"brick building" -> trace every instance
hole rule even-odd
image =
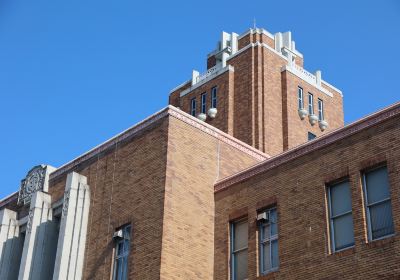
[[[306,279],[400,279],[400,162],[400,104],[396,104],[346,126],[343,120],[343,97],[342,92],[322,79],[321,71],[311,74],[303,68],[304,57],[296,48],[290,32],[271,34],[265,30],[256,28],[241,34],[223,32],[216,49],[207,56],[207,71],[203,74],[193,70],[192,79],[170,91],[169,106],[59,168],[43,165],[32,168],[21,182],[20,190],[0,201],[0,279]]]

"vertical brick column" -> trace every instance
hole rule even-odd
[[[60,229],[54,274],[52,279],[81,279],[82,277],[87,230],[89,209],[90,205],[90,195],[89,188],[86,177],[74,172],[68,174],[65,191],[63,208]]]

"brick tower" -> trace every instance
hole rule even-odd
[[[303,143],[331,130],[343,127],[343,99],[341,91],[321,79],[321,71],[316,71],[314,75],[303,68],[304,57],[296,48],[290,32],[272,34],[263,29],[256,28],[249,30],[241,35],[223,32],[215,50],[207,55],[207,71],[201,74],[193,69],[192,78],[170,91],[169,103],[216,127],[242,141],[270,155],[275,155]]]

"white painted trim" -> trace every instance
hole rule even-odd
[[[303,54],[301,53],[296,49],[292,50],[296,55],[302,58],[303,58]]]
[[[260,45],[268,49],[276,54],[287,61],[289,59],[281,53],[277,51],[273,48],[264,43],[260,44],[259,42],[257,45]]]
[[[177,86],[171,90],[170,90],[169,94],[171,94],[180,88],[184,86],[189,83],[191,83],[191,79],[190,79],[186,81]]]
[[[257,42],[258,43],[251,43],[241,49],[236,53],[228,58],[227,61],[233,58],[250,48],[253,48],[257,46],[261,46],[271,51],[275,54],[284,59],[287,61],[287,57],[278,52],[277,51],[266,44],[265,43],[261,43]]]
[[[274,39],[274,36],[269,32],[263,28],[255,28],[257,29],[250,28],[250,29],[238,36],[238,40],[239,40],[249,34],[263,34],[271,38],[272,39]]]
[[[230,65],[227,66],[216,71],[211,75],[205,79],[199,82],[185,90],[180,93],[180,97],[182,97],[188,94],[192,91],[208,82],[209,81],[226,72],[227,71],[235,72],[234,71],[234,67]]]
[[[321,82],[327,86],[331,88],[336,91],[343,97],[343,95],[342,91],[332,85],[327,82],[323,80]]]
[[[15,191],[17,192],[14,192],[10,194],[4,198],[0,200],[0,207],[2,207],[9,201],[6,201],[12,198],[14,197],[12,196],[17,196],[15,197],[16,199],[18,194],[19,192],[20,191]]]
[[[333,97],[333,94],[326,89],[316,83],[313,82],[308,78],[300,73],[294,68],[290,66],[286,65],[284,67],[283,65],[281,72],[287,71],[291,73],[301,79],[319,90],[327,95],[331,97]]]

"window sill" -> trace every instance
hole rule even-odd
[[[397,239],[398,235],[397,234],[393,234],[379,239],[368,241],[369,242],[362,244],[365,246],[369,248],[374,248],[383,247],[387,245],[388,244],[392,243]]]
[[[355,253],[355,246],[350,246],[352,247],[345,248],[338,251],[333,252],[328,255],[328,257],[341,257],[350,255]]]
[[[268,280],[275,279],[276,275],[279,271],[279,269],[275,269],[277,270],[274,270],[264,275],[261,275],[256,278],[258,280]]]

